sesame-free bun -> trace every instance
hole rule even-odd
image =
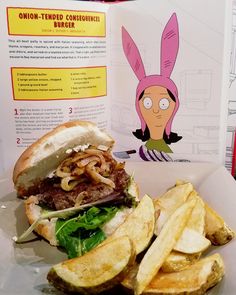
[[[55,246],[59,245],[56,238],[55,229],[57,218],[53,218],[51,219],[46,219],[39,221],[34,229],[34,230],[37,234],[47,240],[51,245]],[[28,219],[30,225],[37,221],[42,214],[43,209],[38,204],[38,198],[35,196],[30,196],[29,198],[24,201],[25,208],[25,212]]]
[[[47,177],[51,172],[55,170],[64,159],[69,156],[68,151],[78,146],[82,146],[89,144],[96,146],[103,145],[109,148],[112,148],[114,141],[108,134],[102,131],[93,123],[86,121],[71,121],[60,125],[39,139],[25,150],[16,163],[13,172],[13,181],[18,194],[18,196],[24,196],[28,189],[39,182],[41,180]]]

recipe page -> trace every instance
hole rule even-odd
[[[108,6],[103,4],[86,2],[68,1],[9,1],[0,3],[1,11],[0,23],[1,37],[0,51],[1,55],[1,97],[0,118],[1,122],[0,137],[0,173],[9,168],[23,151],[28,146],[41,136],[63,122],[71,120],[89,120],[94,122],[102,129],[108,128],[109,104],[107,95],[108,89],[107,81],[109,57],[109,38],[107,32],[108,20],[107,16]]]

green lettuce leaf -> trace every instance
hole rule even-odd
[[[113,218],[116,213],[119,209],[113,206],[114,207],[92,207],[82,213],[78,216],[68,219],[58,219],[56,223],[56,237],[59,243],[59,245],[65,249],[67,253],[69,258],[77,257],[82,255],[89,251],[95,247],[103,241],[106,237],[105,233],[102,231],[101,226],[108,221]]]

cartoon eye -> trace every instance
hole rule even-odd
[[[153,103],[151,98],[149,97],[145,97],[143,100],[143,105],[146,109],[150,109],[152,107]]]
[[[168,108],[170,104],[169,100],[167,98],[163,98],[159,101],[159,105],[160,109],[164,110],[168,109]]]

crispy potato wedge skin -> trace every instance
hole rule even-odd
[[[197,295],[205,294],[207,290],[215,285],[221,280],[224,275],[224,266],[222,258],[219,254],[214,254],[210,256],[200,260],[186,269],[179,272],[170,273],[166,273],[160,272],[156,275],[147,287],[142,294],[145,295]],[[137,265],[129,273],[129,274],[122,283],[123,287],[127,290],[129,294],[133,294],[133,289],[134,279],[136,275],[137,271]]]
[[[99,246],[107,243],[115,238],[117,238],[126,235],[131,239],[134,245],[136,253],[137,254],[141,253],[149,244],[151,239],[153,236],[155,224],[156,214],[153,201],[148,195],[144,195],[138,205],[133,211],[133,212],[128,215],[123,223],[101,244]]]
[[[205,202],[206,214],[206,222],[205,227],[206,237],[210,240],[213,245],[223,245],[227,243],[232,240],[235,236],[235,232],[232,230],[230,228],[225,222],[223,218],[216,212],[207,204]]]
[[[134,264],[136,256],[135,249],[131,240],[126,235],[113,240],[101,246],[94,249],[80,257],[67,260],[52,267],[47,276],[48,281],[58,289],[67,293],[94,294],[110,289],[121,282],[125,277],[131,266]]]
[[[163,264],[160,271],[169,273],[170,272],[174,272],[182,270],[186,268],[200,259],[201,253],[189,254],[181,253],[174,251],[172,251]]]
[[[150,282],[156,274],[172,250],[176,242],[182,233],[183,230],[196,203],[195,199],[186,202],[182,205],[172,214],[163,227],[160,233],[150,247],[144,256],[140,264],[135,283],[135,294],[137,295],[141,294],[146,287]]]

